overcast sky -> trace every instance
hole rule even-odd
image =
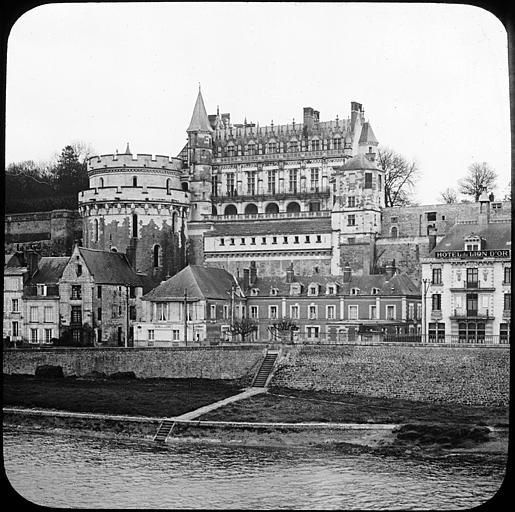
[[[124,151],[128,141],[133,152],[176,156],[182,148],[200,82],[208,113],[230,112],[232,122],[253,121],[261,124],[302,122],[302,108],[308,105],[320,111],[321,121],[349,117],[351,100],[361,103],[380,143],[418,162],[421,173],[416,198],[422,205],[439,202],[439,192],[455,185],[473,161],[488,162],[499,174],[498,198],[506,193],[510,175],[510,145],[507,34],[501,22],[487,11],[467,5],[411,4],[179,3],[47,4],[25,13],[15,24],[8,39],[7,74],[6,162],[48,160],[70,142],[81,141],[91,145],[96,155]]]

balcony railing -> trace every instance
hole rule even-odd
[[[459,292],[468,291],[476,291],[480,292],[481,291],[485,292],[488,291],[490,292],[495,290],[495,287],[487,284],[483,284],[479,281],[470,282],[466,281],[461,282],[463,283],[451,285],[450,291],[461,291]]]
[[[305,212],[291,212],[269,213],[246,214],[234,215],[215,215],[205,216],[205,220],[216,221],[234,221],[268,219],[304,218],[319,218],[330,217],[331,212],[322,210],[323,211]]]
[[[39,289],[37,285],[26,285],[24,289],[23,293],[25,297],[59,297],[59,289],[58,285],[48,285],[44,288],[39,287]]]
[[[217,157],[213,158],[213,163],[218,164],[246,162],[280,161],[309,158],[336,157],[345,157],[345,149],[333,149],[331,150],[301,151],[280,153],[276,153],[257,155],[249,155],[229,156]]]
[[[255,193],[245,193],[219,194],[211,197],[213,202],[255,201],[255,202],[271,200],[277,201],[290,198],[298,199],[302,199],[318,197],[330,197],[330,187],[318,187],[313,189],[298,191],[269,192]]]
[[[454,311],[450,318],[453,319],[484,319],[486,320],[495,318],[487,308],[480,308],[478,309],[454,309]]]
[[[509,336],[507,335],[491,335],[473,334],[461,335],[444,335],[443,336],[431,335],[422,336],[422,342],[433,344],[469,344],[492,345],[505,345],[510,343]]]

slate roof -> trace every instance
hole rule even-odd
[[[7,268],[21,268],[25,267],[22,260],[22,256],[21,255],[16,253],[11,253],[13,254],[5,254],[4,267]]]
[[[342,276],[323,276],[319,275],[303,276],[294,276],[294,282],[302,283],[302,290],[299,296],[308,296],[308,287],[313,283],[319,283],[322,287],[319,296],[324,295],[327,284],[335,283],[338,285],[337,296],[343,296],[350,295],[351,289],[357,287],[360,291],[360,295],[371,295],[373,287],[379,289],[378,296],[393,296],[420,295],[420,291],[417,287],[406,274],[395,273],[392,278],[388,280],[386,274],[380,274],[356,276],[351,276],[350,282],[344,283]],[[270,296],[270,288],[277,288],[279,296],[290,296],[290,283],[287,283],[285,277],[258,277],[255,283],[251,288],[258,288],[259,292],[257,296]]]
[[[276,220],[266,219],[266,222],[260,222],[259,218],[249,221],[221,222],[215,225],[213,230],[206,233],[205,237],[214,236],[232,236],[230,237],[246,236],[304,234],[318,234],[331,232],[331,221],[330,217],[320,217],[322,218],[296,219],[291,218]]]
[[[491,250],[506,249],[511,250],[511,223],[492,223],[482,226],[478,224],[455,224],[444,237],[435,247],[429,256],[433,256],[436,251],[441,251],[464,250],[464,238],[470,235],[474,234],[484,239],[483,250]]]
[[[65,268],[69,261],[70,257],[41,257],[41,258],[38,264],[38,268],[27,284],[57,284]]]
[[[366,156],[362,154],[358,154],[352,158],[347,161],[343,166],[339,167],[339,169],[344,170],[378,170],[377,165],[366,157]]]
[[[201,93],[200,88],[199,91],[193,112],[189,127],[188,126],[187,132],[195,131],[214,132],[210,124],[205,107]]]
[[[110,284],[121,285],[140,286],[144,285],[142,277],[133,270],[128,261],[125,254],[121,253],[88,249],[80,247],[79,251],[94,279],[95,283],[100,284]]]
[[[370,143],[377,144],[378,142],[373,131],[371,126],[369,122],[365,122],[362,127],[361,133],[360,136],[359,143]]]
[[[214,267],[207,267],[194,265],[190,265],[152,290],[143,297],[144,300],[156,301],[176,299],[183,299],[185,289],[189,299],[223,299],[228,300],[230,296],[232,286],[237,284],[233,276],[223,269]]]

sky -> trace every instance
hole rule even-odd
[[[177,156],[183,146],[200,83],[207,113],[230,112],[232,122],[253,121],[263,125],[302,122],[303,107],[309,106],[320,111],[320,121],[349,118],[351,100],[362,104],[379,143],[417,162],[420,172],[414,199],[420,204],[440,203],[439,194],[448,187],[455,188],[472,162],[486,162],[499,174],[496,197],[505,196],[511,175],[507,35],[502,23],[488,11],[473,6],[445,4],[303,3],[98,3],[42,5],[23,14],[13,26],[8,40],[6,96],[6,163],[50,160],[68,144],[79,141],[89,145],[97,155],[124,151],[128,141],[132,152]]]

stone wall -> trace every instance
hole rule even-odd
[[[61,365],[65,376],[82,376],[93,371],[103,372],[107,374],[123,371],[133,371],[138,378],[196,378],[219,379],[241,379],[248,381],[255,373],[264,355],[262,347],[207,347],[203,348],[129,348],[116,348],[94,349],[83,348],[27,350],[17,349],[3,350],[3,372],[7,374],[34,374],[38,365]]]
[[[281,362],[270,385],[302,389],[323,390],[338,393],[348,393],[376,397],[386,397],[433,402],[456,403],[474,405],[509,406],[509,348],[403,346],[397,345],[351,345],[335,347],[306,347],[292,348]]]

